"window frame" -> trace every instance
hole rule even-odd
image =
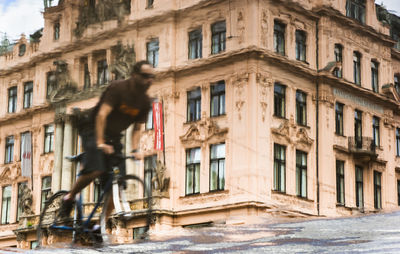
[[[2,186],[2,193],[1,212],[1,224],[3,225],[10,224],[11,216],[11,208],[12,202],[11,204],[12,198],[12,185],[4,185],[6,186]],[[9,188],[10,196],[5,197],[6,189],[7,188]],[[4,209],[4,205],[6,205],[6,206]],[[7,212],[4,214],[5,210]]]
[[[374,208],[377,209],[382,209],[382,173],[378,171],[374,170],[374,175],[373,173],[374,181]]]
[[[109,75],[108,68],[108,64],[106,59],[102,59],[97,61],[97,85],[100,86],[106,85],[109,81]]]
[[[18,188],[17,203],[17,208],[16,221],[19,221],[21,215],[22,215],[23,212],[22,208],[24,207],[19,204],[22,199],[23,193],[23,185],[28,186],[28,182],[26,181],[24,182],[19,182],[18,185],[17,190]]]
[[[356,206],[359,208],[363,208],[364,206],[364,197],[363,178],[363,168],[357,165],[355,167],[355,176],[356,198]],[[360,190],[361,192],[361,193],[359,192]]]
[[[186,149],[186,155],[185,176],[185,194],[186,196],[198,194],[200,193],[200,187],[201,155],[201,148],[199,147],[196,147],[192,148]],[[188,178],[190,177],[189,172],[192,171],[192,179],[193,185],[191,191],[188,185]],[[191,157],[192,154],[196,157],[196,152],[199,152],[199,158],[197,161],[196,159]]]
[[[57,90],[58,86],[57,88],[56,76],[55,71],[50,71],[46,73],[46,98],[50,98],[50,94],[51,95],[53,91]]]
[[[214,144],[210,145],[210,152],[209,183],[209,190],[210,192],[217,191],[222,191],[225,189],[226,171],[226,145],[225,143],[221,143],[219,144]],[[223,146],[223,157],[213,156],[213,148],[218,149],[219,146]],[[213,179],[212,169],[215,164],[217,165],[217,171],[216,169],[217,174],[216,179],[216,188],[212,188]],[[223,163],[223,168],[221,169],[220,167]]]
[[[334,51],[335,59],[336,63],[340,63],[341,66],[343,66],[343,47],[342,45],[337,43],[334,47]],[[338,78],[343,78],[342,67],[338,67],[336,69],[335,67],[333,74]]]
[[[338,205],[345,205],[345,162],[341,160],[336,160],[336,201]]]
[[[371,83],[372,91],[376,93],[379,93],[379,63],[376,61],[371,61]]]
[[[225,81],[219,81],[210,85],[210,116],[212,117],[216,117],[220,116],[225,115],[225,104],[226,94],[225,87],[226,89]],[[218,111],[215,114],[214,110]],[[223,85],[223,91],[222,88],[221,88]]]
[[[144,178],[143,178],[146,189],[148,189],[151,196],[153,191],[152,180],[156,173],[157,161],[158,158],[157,155],[150,155],[145,157],[144,158]],[[147,197],[147,193],[143,193],[143,197]]]
[[[25,109],[30,108],[32,107],[33,99],[33,81],[29,81],[24,83],[24,95],[23,108]]]
[[[341,102],[336,102],[335,105],[335,134],[342,136],[344,135],[344,104],[340,103]]]
[[[353,53],[353,81],[355,85],[361,86],[361,76],[362,78],[361,71],[361,55],[359,52],[355,51]]]
[[[286,24],[278,20],[274,20],[274,33],[273,37],[274,45],[274,52],[279,54],[283,56],[285,56],[286,50],[286,44],[285,40],[286,32]]]
[[[274,171],[273,186],[273,190],[276,191],[284,193],[286,192],[286,146],[275,143],[274,144]]]
[[[307,198],[307,153],[303,151],[299,150],[296,150],[296,194],[298,197]]]
[[[364,0],[347,0],[346,3],[346,16],[354,19],[362,23],[363,24],[365,23],[366,9],[366,4]]]
[[[84,68],[83,72],[84,72],[83,76],[84,80],[82,81],[84,81],[84,85],[83,89],[89,89],[91,86],[91,79],[90,74],[89,67],[88,63],[84,63],[84,67],[82,68]]]
[[[17,111],[18,95],[18,88],[17,86],[13,86],[8,88],[8,102],[7,113],[12,114],[10,113],[14,113]]]
[[[54,128],[55,128],[54,124],[48,124],[44,126],[44,142],[43,153],[45,154],[49,153],[54,152]],[[52,132],[49,131],[50,128],[52,128]],[[49,144],[48,146],[46,145]]]
[[[5,150],[5,162],[3,163],[7,164],[12,163],[14,160],[14,144],[15,142],[14,135],[11,135],[6,137]]]
[[[305,31],[301,30],[296,30],[295,33],[295,52],[296,60],[304,62],[307,62],[307,58],[306,60],[307,54],[307,35]]]
[[[211,53],[212,55],[220,53],[225,51],[226,49],[226,22],[227,21],[223,20],[222,21],[218,21],[212,24],[211,25]]]
[[[396,156],[399,157],[400,155],[400,128],[396,128],[395,132],[396,130]]]
[[[60,38],[60,22],[58,21],[54,23],[53,28],[53,39],[54,41],[58,41]]]
[[[373,116],[372,120],[373,138],[373,145],[377,148],[381,147],[380,146],[380,118],[376,116]]]
[[[307,95],[305,92],[300,90],[296,90],[296,123],[302,126],[307,126]]]
[[[277,117],[282,118],[286,118],[286,86],[279,83],[275,83],[274,86],[274,116]],[[281,88],[279,92],[277,88]]]
[[[201,119],[201,89],[202,88],[198,87],[186,92],[187,93],[187,122],[193,122],[197,121]],[[192,111],[191,109],[193,109],[193,113]],[[194,94],[197,93],[199,94]]]
[[[362,148],[363,137],[362,132],[362,116],[363,112],[359,110],[355,110],[354,125],[354,131],[355,143],[357,148]]]
[[[159,40],[158,38],[154,38],[152,39],[146,43],[146,60],[155,68],[158,66],[159,62]]]
[[[50,176],[43,176],[41,179],[41,203],[40,210],[42,211],[43,207],[44,209],[45,201],[49,198],[48,196],[51,191],[52,177]],[[43,185],[45,185],[45,181],[47,181],[46,184],[46,186]]]
[[[188,59],[198,59],[202,58],[202,29],[200,28],[192,30],[188,34]]]

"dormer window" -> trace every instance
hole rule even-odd
[[[56,22],[53,27],[53,39],[56,40],[54,41],[59,40],[60,36],[60,23],[58,22]]]
[[[365,0],[347,0],[346,7],[346,16],[357,20],[362,23],[365,23],[365,15],[366,11],[365,4]]]
[[[19,54],[17,55],[22,56],[25,54],[26,50],[26,45],[25,44],[21,44],[19,47]]]

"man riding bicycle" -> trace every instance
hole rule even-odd
[[[79,177],[69,193],[64,196],[61,208],[58,216],[62,218],[68,217],[72,209],[76,194],[98,177],[101,179],[102,184],[106,183],[107,173],[111,169],[110,164],[110,154],[122,154],[121,133],[125,130],[133,123],[144,123],[150,109],[151,101],[146,92],[152,83],[155,77],[153,67],[146,61],[140,61],[135,64],[132,71],[132,76],[126,80],[113,81],[102,94],[99,101],[84,120],[78,122],[78,128],[82,141],[82,145],[84,150],[83,161],[83,168]],[[133,151],[137,149],[139,142],[139,125],[135,124],[132,137],[132,146]],[[123,160],[118,166],[123,173],[125,170],[125,163]],[[112,202],[109,202],[107,210],[108,215],[111,211]]]

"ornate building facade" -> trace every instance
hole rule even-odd
[[[49,195],[61,189],[70,189],[77,169],[63,157],[80,152],[80,144],[72,116],[74,107],[91,108],[110,81],[126,77],[134,60],[148,59],[156,69],[157,77],[149,92],[154,99],[163,102],[165,143],[165,154],[153,150],[154,134],[151,114],[143,126],[140,147],[143,159],[128,163],[128,171],[147,179],[147,184],[153,187],[156,217],[153,230],[230,220],[237,216],[284,214],[308,216],[340,216],[397,209],[400,203],[400,83],[399,18],[376,6],[373,0],[217,0],[96,0],[84,1],[60,0],[56,6],[46,5],[43,14],[46,26],[28,39],[23,36],[0,56],[0,122],[0,190],[1,204],[0,247],[11,246],[28,249],[36,245],[35,227],[44,202]],[[130,222],[113,224],[113,232],[121,242],[132,242],[141,225],[134,217]],[[93,183],[82,192],[86,206],[90,207],[97,198],[98,185]],[[58,239],[50,233],[42,244],[50,244]],[[130,129],[124,141],[126,151],[130,151]],[[26,172],[24,162],[27,157],[32,158]],[[165,168],[156,165],[157,160],[163,161]],[[32,148],[24,148],[28,141]]]

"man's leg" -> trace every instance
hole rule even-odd
[[[100,176],[105,172],[103,171],[96,170],[98,171],[94,171],[84,174],[80,175],[76,182],[69,193],[64,197],[64,200],[73,200],[76,194],[78,193],[89,184],[96,178]]]

